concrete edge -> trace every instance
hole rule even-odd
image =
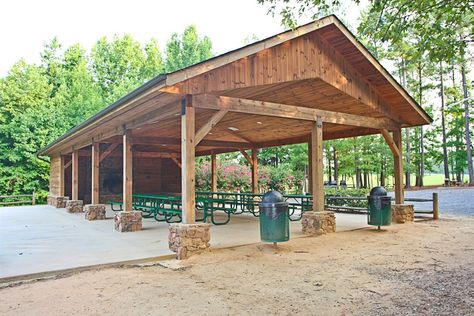
[[[133,266],[151,262],[158,262],[158,261],[174,259],[177,255],[173,254],[168,254],[155,257],[151,257],[139,259],[136,259],[99,264],[83,266],[71,268],[27,274],[25,274],[0,278],[0,289],[43,280],[54,279],[65,277],[73,274],[87,271],[112,268]]]

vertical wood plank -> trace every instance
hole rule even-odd
[[[323,145],[322,120],[319,116],[316,121],[312,123],[311,138],[311,153],[312,163],[311,167],[313,199],[313,211],[319,212],[320,211],[324,211],[324,197],[323,174]]]
[[[93,143],[91,150],[92,165],[91,182],[91,204],[99,204],[99,175],[100,169],[99,171],[100,159],[100,151],[99,153],[100,144],[98,143]]]
[[[402,150],[403,150],[402,146],[401,129],[397,130],[393,131],[393,139],[399,151],[399,155],[397,156],[394,155],[394,166],[395,188],[395,200],[396,204],[404,204],[403,177],[403,155]]]
[[[192,103],[192,96],[189,95],[184,98],[182,103],[181,128],[181,133],[182,137],[181,142],[181,153],[182,157],[181,161],[182,167],[182,221],[185,224],[193,224],[195,221],[195,139],[194,141],[195,133],[195,110]]]
[[[258,150],[256,149],[252,149],[252,160],[253,162],[251,167],[252,169],[252,193],[258,193],[258,156],[257,158]]]
[[[65,158],[62,154],[60,157],[59,180],[59,192],[58,190],[59,196],[64,196],[65,194],[65,183],[64,179],[65,171]]]
[[[79,151],[75,149],[72,153],[71,163],[72,171],[72,200],[78,200],[78,195],[79,191],[78,189],[79,161]]]
[[[123,211],[133,211],[132,202],[132,192],[133,184],[132,180],[133,174],[133,161],[131,141],[130,131],[125,131],[123,137]]]
[[[217,192],[217,166],[216,155],[213,151],[211,154],[211,191],[213,192]]]

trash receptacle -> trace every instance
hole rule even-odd
[[[265,242],[283,242],[289,240],[289,203],[285,201],[283,195],[277,191],[270,191],[263,195],[262,201],[259,205],[259,216],[261,240]]]
[[[378,226],[387,226],[391,225],[392,212],[391,211],[391,197],[387,195],[387,191],[382,187],[374,187],[370,192],[368,198],[368,224]]]

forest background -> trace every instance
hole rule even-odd
[[[474,185],[474,173],[472,164],[473,110],[472,87],[472,45],[474,38],[474,10],[472,2],[464,0],[436,1],[432,0],[407,2],[403,0],[371,1],[362,14],[357,29],[344,20],[340,0],[256,0],[269,9],[269,14],[279,15],[284,26],[294,27],[301,16],[321,17],[336,12],[356,36],[392,73],[401,84],[435,120],[430,126],[405,129],[403,133],[405,181],[406,187],[442,184],[446,178],[459,183]],[[214,56],[211,39],[198,34],[195,26],[187,26],[181,34],[174,33],[161,51],[155,38],[144,44],[135,40],[129,35],[100,38],[89,52],[77,44],[64,48],[55,37],[45,45],[39,63],[35,65],[20,59],[0,81],[0,195],[6,195],[36,192],[44,199],[48,191],[49,163],[47,157],[36,157],[37,151],[89,117],[159,74],[168,73]],[[324,142],[325,181],[338,183],[342,181],[356,188],[369,188],[376,185],[392,186],[392,156],[382,137],[376,135]],[[305,173],[307,166],[307,144],[293,145],[259,150],[259,186],[261,191],[276,189],[289,193],[304,193]],[[218,155],[218,190],[250,191],[250,169],[245,158],[239,153]],[[210,189],[210,169],[208,157],[197,158],[198,165],[196,177],[198,189],[205,190]],[[358,1],[346,0],[345,5],[357,5]],[[250,35],[244,44],[258,40]]]

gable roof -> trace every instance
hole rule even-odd
[[[147,82],[77,126],[73,128],[50,144],[40,150],[37,155],[46,155],[52,152],[56,146],[85,131],[93,125],[101,123],[114,113],[119,113],[134,105],[143,98],[166,87],[172,86],[180,82],[218,68],[277,45],[317,30],[321,31],[328,40],[330,44],[336,47],[345,45],[341,53],[350,61],[362,63],[358,70],[362,72],[366,69],[371,70],[371,81],[379,82],[384,86],[380,87],[389,93],[394,94],[409,107],[416,111],[419,116],[418,121],[410,126],[428,124],[433,120],[423,109],[390,74],[376,59],[354,36],[334,14],[320,19],[262,40],[184,68],[167,74],[160,75]],[[336,38],[331,38],[335,31],[343,35]]]

